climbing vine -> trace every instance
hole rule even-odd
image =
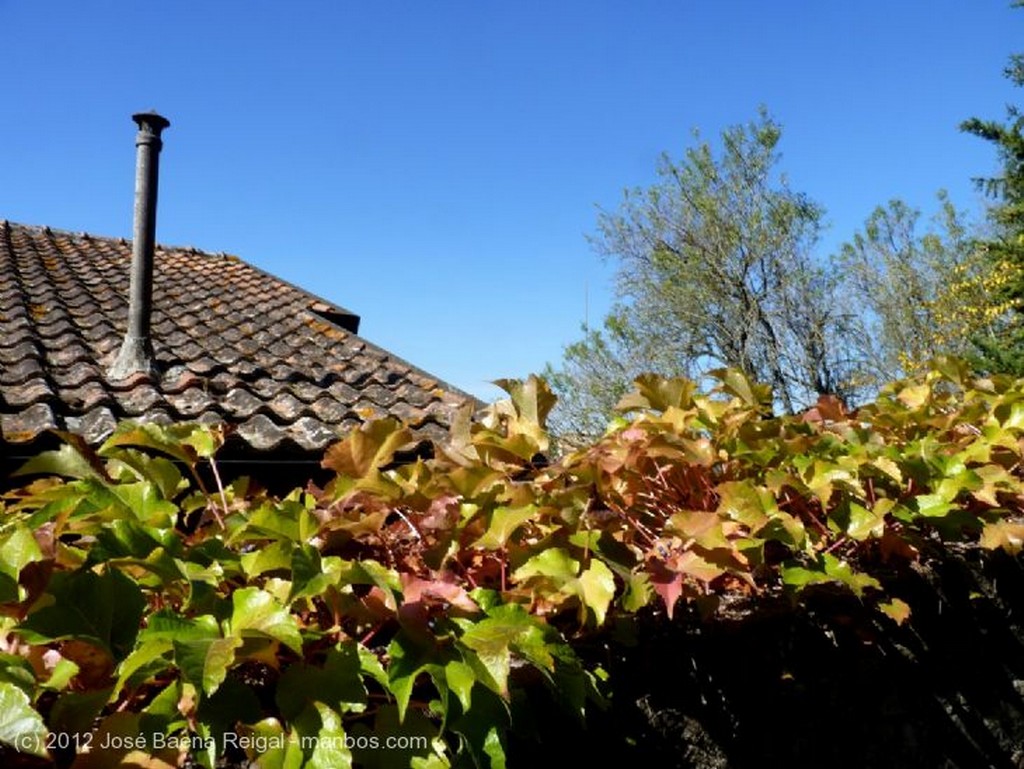
[[[706,615],[765,599],[800,601],[817,590],[843,591],[896,623],[914,622],[912,601],[892,590],[889,576],[956,545],[1019,552],[1024,541],[1024,487],[1021,472],[1024,384],[1001,377],[978,379],[957,361],[939,360],[926,374],[888,386],[873,403],[852,411],[828,397],[802,416],[774,416],[770,390],[728,369],[716,373],[718,385],[704,394],[690,380],[641,377],[620,405],[621,417],[591,446],[559,455],[544,427],[554,399],[541,379],[501,382],[509,397],[475,416],[463,410],[431,452],[409,451],[420,439],[393,419],[372,422],[340,439],[322,458],[331,480],[275,497],[244,477],[223,485],[214,469],[224,433],[207,425],[124,424],[97,449],[73,436],[27,463],[2,501],[0,524],[0,742],[7,754],[80,769],[131,763],[152,768],[259,760],[259,767],[504,767],[511,739],[523,729],[526,700],[541,691],[582,723],[614,693],[616,681],[578,652],[578,643],[643,611],[672,621],[682,603],[696,603]]]

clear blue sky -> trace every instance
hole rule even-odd
[[[875,205],[897,196],[929,212],[937,189],[946,187],[960,207],[978,206],[969,178],[998,168],[992,148],[956,128],[966,116],[1003,118],[1007,102],[1024,100],[1001,75],[1009,53],[1024,49],[1024,10],[1010,10],[1007,0],[862,0],[850,2],[736,0],[537,2],[284,2],[240,1],[147,3],[130,0],[35,2],[0,1],[2,104],[0,108],[0,219],[130,238],[134,155],[132,112],[155,108],[171,120],[162,159],[158,238],[162,243],[228,251],[362,315],[362,335],[457,386],[491,399],[488,380],[538,371],[579,335],[588,286],[590,322],[598,321],[611,302],[610,269],[592,252],[584,236],[594,231],[597,206],[614,208],[624,187],[650,183],[658,153],[683,154],[694,127],[713,138],[723,127],[752,118],[762,103],[783,126],[782,165],[792,184],[825,206],[831,226],[824,248],[847,239]]]

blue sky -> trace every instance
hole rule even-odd
[[[964,209],[979,206],[969,179],[998,169],[992,148],[956,128],[968,116],[1003,118],[1006,103],[1024,101],[1001,74],[1009,53],[1024,49],[1024,13],[1003,0],[861,0],[855,3],[786,0],[579,2],[263,2],[259,0],[151,4],[134,0],[38,3],[0,0],[0,68],[4,96],[0,116],[0,219],[130,238],[134,155],[132,112],[155,109],[171,119],[162,159],[158,238],[163,243],[230,252],[362,315],[362,335],[457,386],[489,399],[497,394],[487,381],[539,371],[577,337],[585,313],[596,323],[612,301],[611,269],[595,255],[584,237],[595,230],[597,207],[615,208],[625,187],[649,184],[660,152],[681,157],[697,127],[709,139],[729,125],[750,120],[762,103],[783,126],[782,165],[793,188],[808,193],[828,211],[824,251],[847,239],[876,205],[897,196],[929,212],[941,187]]]

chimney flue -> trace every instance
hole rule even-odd
[[[138,124],[134,216],[134,227],[127,332],[118,356],[108,373],[112,379],[123,379],[137,372],[155,373],[150,332],[152,305],[152,290],[159,161],[159,155],[162,147],[161,132],[170,125],[169,120],[154,112],[134,114],[131,118]]]

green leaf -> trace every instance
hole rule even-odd
[[[718,485],[716,490],[720,498],[718,509],[719,516],[724,516],[744,524],[752,531],[757,531],[767,523],[769,516],[777,513],[778,507],[773,495],[765,488],[757,486],[748,480],[724,482]]]
[[[318,550],[310,545],[304,545],[293,550],[291,561],[292,583],[289,602],[300,598],[321,595],[328,587],[339,583],[342,566],[341,558],[332,556],[322,559]]]
[[[615,583],[614,576],[610,570],[602,561],[594,559],[588,569],[583,572],[576,583],[577,591],[582,600],[582,606],[593,611],[597,627],[604,624],[607,610],[615,594]]]
[[[292,555],[295,546],[292,540],[276,541],[268,546],[241,555],[240,561],[244,574],[251,579],[271,571],[288,571],[292,566]]]
[[[587,570],[579,574],[580,565],[564,548],[548,548],[531,558],[513,573],[513,578],[521,583],[535,577],[548,581],[562,593],[580,598],[580,623],[585,624],[587,608],[593,612],[598,625],[602,625],[609,604],[614,596],[615,588],[614,575],[602,561],[595,559]]]
[[[547,417],[557,400],[545,381],[535,375],[531,375],[525,380],[498,379],[492,383],[509,393],[520,419],[543,429]]]
[[[32,706],[28,696],[15,685],[7,682],[0,682],[0,742],[9,746],[20,752],[43,757],[47,757],[46,742],[48,731],[41,716]]]
[[[90,477],[100,478],[101,474],[88,459],[71,445],[64,443],[57,450],[41,452],[20,467],[13,475],[17,476],[38,474],[43,475],[55,475],[63,477],[80,479]]]
[[[655,594],[650,582],[650,577],[646,571],[630,573],[626,583],[626,587],[621,600],[623,609],[628,612],[637,612],[649,603]]]
[[[879,499],[871,510],[853,502],[849,503],[849,522],[846,531],[849,536],[858,541],[863,541],[869,538],[882,536],[885,528],[885,517],[888,511],[894,506],[895,502],[889,499]]]
[[[440,668],[449,661],[434,643],[424,643],[423,638],[415,637],[403,630],[395,635],[388,647],[388,655],[391,660],[387,670],[388,678],[388,687],[395,698],[399,720],[404,720],[408,706],[417,678],[424,672],[430,672],[431,667]]]
[[[352,754],[346,746],[345,736],[340,717],[330,708],[318,702],[315,706],[320,716],[322,726],[317,736],[312,754],[306,766],[310,769],[350,769],[352,765]]]
[[[168,529],[174,526],[178,509],[176,505],[162,498],[158,488],[154,483],[146,481],[141,482],[113,484],[107,487],[110,494],[117,499],[123,509],[129,512],[143,525],[164,529]]]
[[[490,760],[490,765],[491,769],[506,769],[506,755],[500,734],[496,728],[492,727],[487,733],[483,746],[484,752]]]
[[[532,577],[540,576],[554,578],[559,584],[576,577],[579,572],[579,562],[571,557],[565,548],[547,548],[528,560],[520,567],[513,572],[513,579],[517,581],[524,581]]]
[[[513,648],[525,652],[531,661],[544,663],[540,667],[552,668],[553,664],[551,656],[547,650],[543,630],[537,625],[538,621],[527,613],[520,605],[506,604],[497,607],[490,612],[488,617],[474,624],[462,634],[459,642],[475,652],[490,680],[486,682],[492,689],[503,696],[508,697],[507,683]]]
[[[477,587],[470,591],[469,595],[480,608],[487,612],[501,604],[501,592],[486,588]]]
[[[141,423],[133,422],[123,422],[100,448],[98,453],[102,456],[116,456],[118,447],[127,446],[134,446],[156,450],[180,461],[187,466],[194,467],[199,458],[207,458],[213,456],[220,444],[221,440],[217,432],[209,426],[194,422],[160,425],[150,422]]]
[[[43,555],[31,530],[19,523],[4,537],[0,546],[0,565],[5,571],[15,577],[19,574],[22,568],[31,562],[43,560]]]
[[[922,516],[932,518],[944,517],[951,511],[955,509],[954,505],[940,494],[923,494],[915,497],[913,501],[916,507],[917,513]]]
[[[228,669],[234,662],[236,649],[242,646],[242,640],[237,637],[178,641],[173,642],[176,663],[187,680],[199,687],[208,695],[212,695],[224,681]]]
[[[170,735],[177,726],[186,724],[185,717],[179,710],[179,704],[182,699],[184,685],[180,679],[176,679],[162,689],[146,706],[140,713],[140,728],[145,732],[153,733],[157,731]]]
[[[258,753],[252,747],[245,750],[250,759],[258,758],[258,769],[303,769],[304,757],[298,736],[294,731],[286,732],[276,718],[266,718],[253,725],[238,725],[239,741],[252,746],[266,746],[266,750]]]
[[[388,684],[388,675],[376,654],[360,644],[357,647],[360,665],[360,669],[362,673],[369,676],[383,687],[387,688]]]
[[[252,632],[256,632],[277,640],[302,655],[302,641],[295,618],[269,593],[252,586],[235,591],[232,595],[233,612],[229,621],[230,633],[236,636],[241,636]]]
[[[506,425],[507,434],[510,438],[520,435],[527,437],[532,444],[531,449],[535,452],[544,452],[548,450],[549,442],[545,429],[547,417],[557,400],[545,381],[532,374],[524,381],[508,379],[499,379],[492,383],[509,393],[515,415]]]
[[[294,501],[285,500],[275,504],[268,502],[260,505],[249,513],[245,525],[231,534],[231,542],[258,539],[275,539],[293,543],[304,541],[300,529],[300,517],[309,515],[305,507]]]
[[[19,631],[30,640],[52,641],[72,638],[97,643],[116,660],[124,659],[132,650],[139,628],[146,603],[139,587],[133,580],[116,570],[110,570],[98,575],[91,571],[63,572],[54,574],[48,589],[54,602],[34,612],[19,626]]]
[[[31,663],[23,656],[0,652],[0,681],[11,683],[17,686],[30,696],[34,696],[36,692],[37,678]]]
[[[140,640],[147,642],[154,640],[189,640],[212,639],[222,637],[216,618],[211,615],[202,615],[192,618],[188,618],[168,609],[163,609],[150,615],[147,620],[147,627],[140,632]]]
[[[362,710],[367,701],[367,691],[361,679],[362,663],[359,647],[355,642],[348,642],[328,651],[322,667],[304,663],[291,664],[281,677],[277,685],[276,700],[282,715],[289,720],[293,720],[309,705],[317,702],[322,703],[339,712]]]
[[[503,507],[496,507],[491,514],[486,532],[473,543],[473,547],[489,550],[498,550],[505,547],[509,539],[515,531],[528,521],[536,517],[538,509],[533,505],[515,508]]]
[[[867,588],[881,589],[881,584],[874,578],[869,575],[853,570],[846,561],[841,561],[831,554],[825,553],[817,557],[810,568],[800,565],[784,564],[782,568],[783,583],[789,587],[802,588],[809,585],[833,582],[845,585],[859,598]]]
[[[805,526],[800,520],[787,513],[779,511],[762,527],[754,532],[757,539],[777,541],[797,549],[803,549],[808,540]],[[726,550],[732,547],[734,543],[727,543],[718,550]]]
[[[208,425],[200,423],[188,423],[190,430],[182,439],[182,443],[191,447],[201,458],[208,459],[214,456],[219,449],[223,442],[223,436],[222,427],[215,425]]]
[[[493,768],[504,765],[504,747],[501,736],[508,730],[512,719],[508,704],[489,689],[482,687],[474,698],[473,708],[458,715],[450,725],[450,730],[462,736],[470,754],[470,762],[473,766]]]
[[[808,489],[820,500],[822,507],[828,508],[837,486],[844,488],[860,496],[864,496],[856,475],[850,469],[820,460],[815,460],[809,477],[806,481]]]
[[[169,500],[174,497],[188,485],[184,482],[180,471],[173,461],[163,456],[151,456],[140,451],[124,448],[117,452],[112,464],[120,464],[129,469],[132,474],[139,480],[149,481],[155,484],[162,498]]]
[[[895,461],[887,457],[877,457],[868,462],[871,466],[875,467],[897,483],[903,483],[903,476],[899,466]]]
[[[253,686],[235,677],[227,677],[213,694],[200,699],[195,718],[209,729],[209,733],[216,746],[223,746],[225,733],[235,733],[237,723],[252,723],[258,721],[263,713],[260,701]]]
[[[464,662],[453,660],[444,667],[447,685],[457,696],[464,712],[470,710],[471,704],[471,693],[476,677],[472,667]]]
[[[835,581],[826,574],[823,569],[810,569],[800,565],[784,565],[781,570],[783,584],[791,587],[802,588],[810,585],[828,583]]]
[[[79,665],[69,659],[61,657],[57,662],[50,674],[49,678],[40,682],[40,687],[53,691],[60,691],[66,688],[70,682],[80,671]]]
[[[369,559],[362,559],[358,561],[340,561],[337,567],[338,583],[352,585],[373,585],[379,587],[386,597],[386,605],[393,610],[397,610],[397,600],[396,595],[401,593],[402,589],[401,579],[396,571],[385,567],[376,561]]]
[[[19,576],[22,569],[30,563],[45,560],[33,533],[27,527],[19,523],[9,533],[4,536],[0,548],[0,594],[0,603],[13,603],[21,601],[23,596],[18,584]]]
[[[109,700],[112,691],[109,687],[82,692],[62,691],[47,718],[52,733],[81,734],[91,732],[95,727],[97,719]]]
[[[175,647],[172,639],[156,639],[147,641],[132,652],[120,665],[118,669],[118,678],[114,688],[113,696],[117,696],[128,681],[135,673],[157,660],[162,660],[165,655]],[[170,664],[165,660],[164,668]]]
[[[100,564],[116,558],[125,558],[146,559],[157,549],[174,552],[181,551],[180,541],[172,528],[164,530],[145,526],[138,521],[127,519],[113,521],[103,526],[96,534],[96,543],[89,550],[87,562],[91,564]],[[176,568],[172,566],[172,571],[177,572]]]

